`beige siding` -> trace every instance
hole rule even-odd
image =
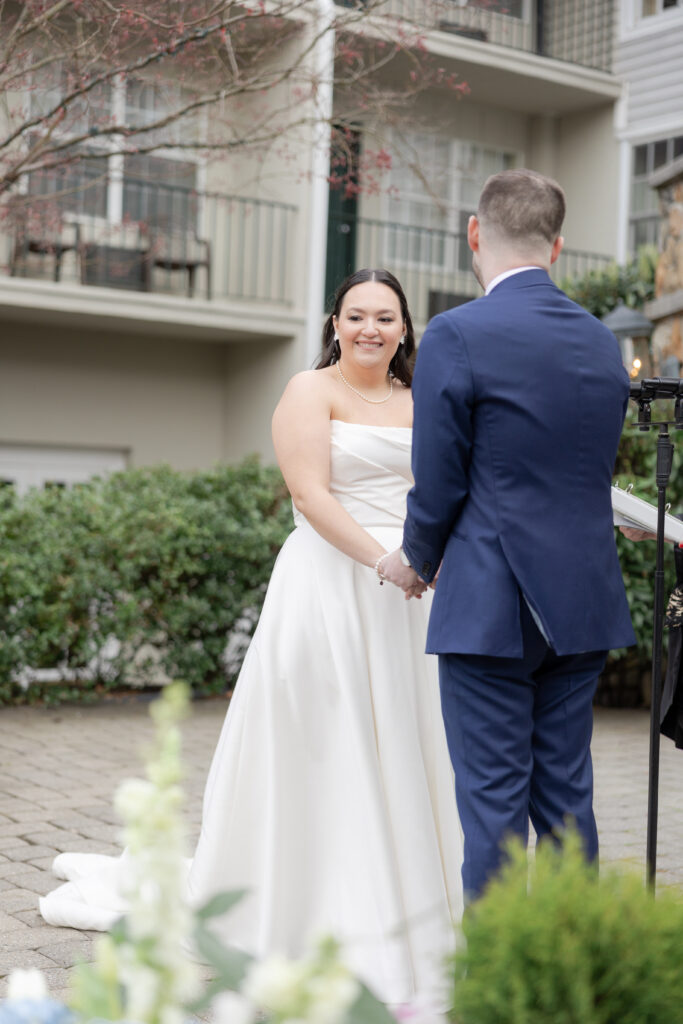
[[[209,466],[226,458],[234,460],[256,450],[271,462],[270,419],[273,407],[289,375],[293,372],[297,345],[254,342],[236,346],[106,334],[83,335],[5,323],[0,342],[0,442],[61,446],[90,446],[127,452],[130,466],[166,462],[179,469]]]
[[[679,127],[683,126],[683,17],[670,18],[661,16],[658,20],[661,29],[630,33],[622,39],[617,51],[616,73],[628,83],[628,101],[627,118],[629,134],[635,129],[643,138],[653,133],[653,121],[655,135],[661,134],[655,126],[669,122]]]
[[[557,154],[556,175],[566,192],[568,212],[564,232],[567,247],[610,256],[616,254],[618,210],[617,195],[619,170],[618,165],[619,150],[613,131],[613,109],[610,104],[605,107],[564,118],[560,122]]]

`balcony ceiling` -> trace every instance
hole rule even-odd
[[[531,115],[565,115],[616,101],[622,93],[622,84],[614,75],[579,65],[547,58],[523,51],[488,43],[448,36],[443,33],[431,33],[428,46],[430,51],[446,59],[458,76],[469,84],[471,100]]]
[[[76,285],[58,284],[49,281],[0,276],[0,321],[69,327],[90,334],[95,346],[99,331],[110,330],[144,336],[157,336],[223,344],[250,341],[255,343],[290,339],[300,330],[303,319],[294,312],[277,305],[270,311],[260,303],[208,301]]]

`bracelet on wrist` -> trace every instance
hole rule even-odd
[[[374,568],[379,580],[379,584],[382,586],[386,578],[383,573],[382,568],[382,563],[388,556],[390,552],[386,552],[380,555],[375,564]]]

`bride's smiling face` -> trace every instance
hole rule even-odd
[[[334,327],[339,337],[342,361],[347,364],[354,363],[368,369],[376,368],[386,371],[397,350],[405,329],[398,296],[388,285],[371,280],[352,286],[344,296],[338,318],[333,318]]]

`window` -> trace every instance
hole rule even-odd
[[[28,175],[27,190],[29,195],[45,197],[56,213],[106,218],[107,214],[107,204],[109,165],[109,158],[97,156],[68,164],[63,167],[35,171]]]
[[[632,156],[629,232],[629,248],[633,254],[644,244],[658,244],[659,214],[657,192],[648,185],[648,177],[657,168],[683,155],[683,134],[634,146]]]
[[[389,215],[392,225],[389,230],[387,259],[401,263],[437,267],[452,267],[463,270],[470,269],[471,257],[466,239],[467,224],[470,215],[475,212],[481,188],[489,175],[515,166],[515,154],[459,140],[446,140],[436,136],[414,133],[409,138],[411,155],[393,168],[391,182],[393,195],[389,203]]]
[[[477,41],[486,42],[527,50],[533,48],[533,37],[530,0],[441,0],[433,6],[438,29],[446,32]]]
[[[661,13],[665,10],[683,6],[682,0],[641,0],[641,17],[645,18],[653,16]]]
[[[190,99],[189,94],[175,83],[168,83],[163,86],[156,83],[150,83],[137,79],[128,79],[125,86],[125,99],[126,121],[138,129],[163,117],[171,110],[182,110],[184,101]],[[198,123],[196,114],[178,118],[164,128],[144,134],[140,139],[147,144],[156,141],[179,143],[198,140]]]
[[[106,138],[83,150],[88,156],[60,168],[33,172],[27,176],[26,187],[29,195],[50,197],[49,204],[53,217],[66,214],[78,218],[98,218],[114,223],[143,221],[154,226],[186,231],[195,227],[198,211],[196,196],[198,162],[165,149],[163,154],[116,156],[111,152],[112,144]],[[137,127],[152,123],[167,112],[182,105],[183,96],[179,87],[172,85],[165,87],[136,80],[120,80],[99,89],[69,114],[69,122],[60,129],[66,136],[80,134],[96,125],[117,123],[117,112],[125,106],[127,123]],[[65,71],[59,70],[59,87],[36,90],[31,94],[31,111],[37,114],[51,109],[69,83]],[[194,118],[181,118],[163,129],[164,142],[197,137],[197,122]],[[139,137],[140,144],[149,144],[160,140],[162,132],[157,130]]]
[[[520,19],[525,18],[525,5],[524,0],[457,0],[460,6],[464,6],[472,8],[479,8],[492,13],[499,14],[503,14],[509,17]]]
[[[139,154],[124,157],[122,208],[123,218],[168,230],[185,231],[191,230],[197,224],[198,208],[196,189],[197,165],[185,160],[171,160],[153,155]],[[150,187],[150,182],[155,182],[154,187]]]
[[[59,130],[64,137],[83,134],[96,125],[111,124],[113,117],[115,86],[110,81],[94,86],[89,92],[70,105]],[[76,78],[59,62],[52,67],[52,71],[44,70],[41,74],[40,80],[36,81],[30,92],[30,116],[43,116],[56,107],[63,96],[71,92],[76,84]]]

